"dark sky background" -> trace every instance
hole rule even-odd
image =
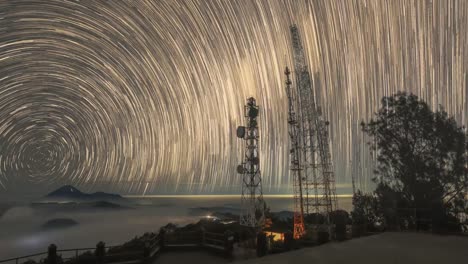
[[[291,189],[288,168],[287,101],[284,87],[284,67],[292,64],[289,26],[296,22],[301,32],[311,72],[317,72],[323,85],[315,91],[322,110],[331,123],[331,146],[339,194],[348,193],[352,174],[359,176],[361,188],[367,189],[372,170],[372,162],[359,125],[361,120],[368,120],[378,107],[381,97],[402,90],[412,92],[426,100],[434,109],[441,105],[462,124],[467,125],[468,19],[468,1],[400,1],[396,0],[316,1],[293,0],[155,1],[16,1],[0,1],[0,196],[21,197],[45,192],[64,184],[72,184],[85,191],[101,190],[132,194],[161,194],[240,193],[240,178],[234,170],[241,158],[242,142],[235,137],[235,127],[242,123],[242,107],[247,97],[255,96],[262,108],[260,117],[262,173],[265,193],[288,193]]]

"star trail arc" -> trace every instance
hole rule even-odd
[[[343,193],[350,184],[351,174],[359,174],[364,188],[368,185],[373,164],[359,126],[359,121],[369,119],[379,106],[381,97],[401,90],[412,92],[425,99],[435,108],[441,105],[462,124],[467,125],[467,117],[468,17],[468,1],[324,1],[267,0],[261,1],[93,1],[20,0],[0,2],[0,189],[14,192],[17,185],[46,186],[68,183],[87,189],[108,188],[125,193],[237,193],[241,187],[235,169],[241,153],[235,134],[235,125],[241,123],[244,98],[254,96],[262,108],[260,152],[264,193],[289,193],[291,189],[288,167],[287,100],[283,83],[283,66],[292,65],[289,26],[295,22],[301,30],[311,72],[318,72],[322,85],[315,95],[330,123],[331,150],[335,164],[338,192]]]

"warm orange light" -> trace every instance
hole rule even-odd
[[[284,233],[272,232],[267,232],[267,236],[273,238],[273,241],[284,241]]]

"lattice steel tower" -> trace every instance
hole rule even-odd
[[[295,239],[298,239],[305,234],[304,217],[304,208],[302,176],[302,169],[300,161],[301,157],[301,150],[299,140],[300,138],[298,121],[297,120],[296,111],[294,103],[296,98],[294,91],[291,88],[290,71],[287,66],[285,70],[286,80],[286,91],[288,99],[288,118],[290,142],[290,169],[293,177],[294,205],[294,214],[293,218],[294,224],[293,235]]]
[[[249,97],[244,108],[246,122],[246,126],[239,126],[237,129],[237,136],[245,140],[245,148],[244,161],[237,168],[238,173],[242,175],[242,187],[241,206],[240,223],[241,225],[255,228],[261,228],[264,223],[264,212],[265,206],[263,198],[259,159],[258,143],[259,139],[259,131],[257,119],[259,111],[259,107],[253,97]]]
[[[301,172],[300,182],[301,188],[295,188],[295,192],[294,197],[300,195],[304,212],[305,214],[318,213],[325,214],[327,223],[329,224],[329,215],[337,206],[335,182],[329,147],[328,121],[324,121],[320,108],[316,103],[314,92],[314,83],[316,89],[320,88],[318,75],[314,76],[314,82],[313,84],[306,63],[305,54],[297,27],[293,24],[291,31],[293,49],[296,96],[293,101],[293,109],[297,109],[297,120],[299,131],[298,144],[302,153],[301,154],[299,167]],[[297,194],[296,189],[301,189],[303,194]]]

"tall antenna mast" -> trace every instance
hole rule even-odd
[[[258,143],[259,139],[259,131],[257,119],[259,112],[259,107],[253,97],[249,97],[244,107],[246,126],[239,126],[237,129],[237,137],[245,140],[245,149],[244,160],[241,165],[238,165],[237,172],[242,175],[242,188],[241,205],[240,224],[244,226],[255,228],[259,228],[263,226],[265,217],[264,214],[265,206],[263,198],[259,159]]]
[[[292,44],[293,48],[295,83],[297,93],[297,97],[294,102],[298,110],[299,143],[302,151],[301,161],[302,169],[302,181],[301,186],[304,191],[302,195],[302,202],[306,214],[324,214],[326,217],[326,224],[330,224],[329,215],[337,206],[335,181],[329,146],[328,121],[323,120],[321,109],[317,106],[314,94],[314,88],[307,65],[304,51],[298,29],[294,24],[291,29]],[[321,86],[317,75],[315,78],[315,86]]]
[[[350,168],[352,168],[351,170],[352,174],[351,175],[352,185],[352,189],[353,197],[356,192],[355,180],[356,174],[360,172],[358,171],[357,173],[356,171],[353,167]],[[351,158],[350,163],[351,167],[353,165],[352,164],[353,160]]]
[[[290,142],[290,168],[293,178],[294,212],[294,224],[293,235],[294,239],[298,239],[305,234],[304,217],[304,207],[302,178],[301,173],[302,169],[300,156],[301,152],[299,142],[299,128],[296,115],[294,103],[295,101],[295,97],[291,88],[290,71],[287,66],[285,70],[286,80],[286,91],[288,99],[288,118]]]

